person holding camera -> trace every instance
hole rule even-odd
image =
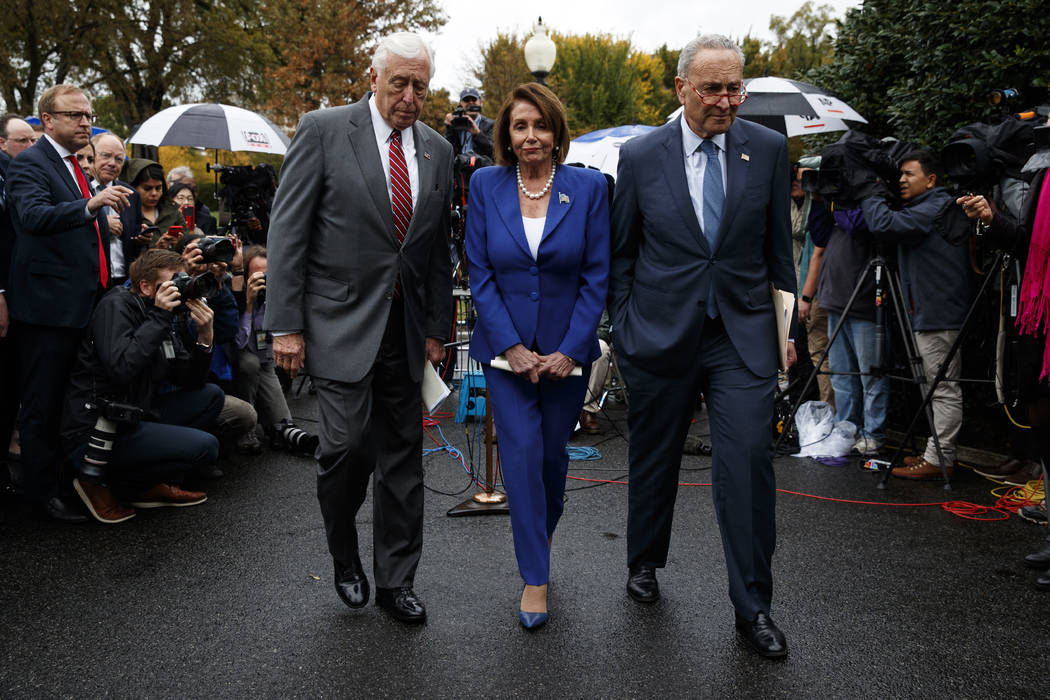
[[[921,357],[927,382],[932,382],[957,339],[969,305],[968,283],[969,247],[950,244],[935,228],[935,218],[954,201],[945,188],[938,186],[940,162],[936,153],[927,147],[906,153],[901,160],[899,186],[903,207],[893,210],[885,196],[876,195],[865,198],[860,205],[869,228],[878,241],[898,243],[899,273],[917,349]],[[933,480],[952,475],[955,461],[955,443],[962,424],[962,388],[958,380],[961,369],[961,354],[957,352],[951,360],[944,378],[935,388],[931,404],[936,438],[928,440],[924,456],[905,458],[905,464],[893,469],[893,476],[915,480]]]
[[[243,257],[246,278],[245,293],[245,307],[240,317],[240,324],[234,341],[236,374],[232,393],[255,407],[262,419],[262,423],[274,447],[287,447],[312,457],[318,439],[295,426],[279,380],[276,375],[272,347],[272,337],[265,329],[264,325],[267,261],[266,249],[261,246],[250,246],[244,250]],[[254,428],[238,438],[238,451],[244,454],[257,454],[262,450]],[[296,438],[294,442],[285,442],[286,434]]]
[[[96,520],[112,525],[135,516],[135,508],[198,505],[206,500],[206,493],[182,490],[178,485],[187,474],[214,463],[218,455],[218,441],[209,432],[223,407],[223,392],[217,386],[206,383],[214,342],[213,313],[200,295],[204,291],[196,279],[184,275],[182,259],[172,251],[154,249],[144,252],[130,267],[130,286],[117,287],[103,297],[93,315],[81,343],[67,393],[61,436],[75,474],[74,487]],[[190,319],[197,328],[195,340],[188,329]]]
[[[466,88],[460,92],[460,106],[445,116],[445,139],[453,146],[454,157],[463,154],[473,154],[493,158],[493,137],[494,121],[481,114],[482,101],[479,91],[474,88]]]

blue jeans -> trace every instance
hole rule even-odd
[[[884,427],[888,408],[889,394],[888,380],[884,377],[876,377],[869,374],[875,354],[875,322],[846,316],[839,334],[831,344],[829,352],[829,368],[832,373],[831,382],[835,397],[836,422],[848,420],[856,425],[859,436],[872,438],[881,444],[885,439]],[[839,312],[828,310],[828,333],[830,337],[842,316]],[[833,374],[837,372],[862,372],[864,376]]]

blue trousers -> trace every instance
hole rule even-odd
[[[835,396],[836,422],[850,421],[857,427],[858,435],[872,438],[881,444],[885,439],[885,423],[888,409],[889,395],[888,380],[883,376],[831,374],[831,382]],[[830,372],[870,372],[875,358],[875,321],[857,319],[847,315],[839,335],[830,347],[828,359]],[[828,335],[833,332],[843,314],[828,310]]]
[[[550,540],[563,511],[568,460],[567,447],[584,402],[589,371],[587,366],[582,377],[569,377],[560,381],[542,379],[536,385],[510,372],[485,366],[484,371],[498,439],[501,472],[508,499],[515,552],[520,574],[527,585],[543,585],[548,582],[550,565]]]

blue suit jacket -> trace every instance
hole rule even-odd
[[[720,315],[733,345],[751,372],[768,377],[777,371],[777,336],[769,285],[794,293],[796,287],[792,257],[789,194],[790,169],[785,136],[764,127],[737,118],[728,131],[726,141],[727,175],[726,202],[714,251],[702,232],[690,199],[685,170],[679,119],[621,146],[612,214],[612,261],[609,303],[615,348],[650,373],[666,376],[682,375],[697,358],[710,291],[716,295]]]
[[[470,345],[470,356],[483,364],[518,343],[546,355],[558,350],[580,364],[589,364],[600,355],[596,332],[606,298],[609,266],[609,227],[607,183],[599,171],[559,165],[552,186],[542,239],[535,261],[529,250],[520,210],[515,170],[508,167],[490,167],[477,170],[471,178],[465,239],[471,289],[478,316]]]
[[[86,202],[58,153],[45,138],[41,138],[35,145],[25,150],[12,160],[8,170],[7,194],[16,235],[9,281],[9,304],[12,317],[24,322],[57,327],[82,328],[87,325],[94,305],[99,282],[99,261],[98,250],[100,233],[108,265],[110,238],[105,216],[89,217],[85,211]],[[99,228],[97,233],[93,221],[97,221]]]

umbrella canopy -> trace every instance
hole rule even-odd
[[[129,143],[163,146],[171,145],[276,154],[281,155],[286,153],[290,140],[281,129],[263,116],[238,107],[214,103],[195,103],[168,108],[154,115],[141,124],[128,140]]]
[[[625,142],[656,127],[645,125],[625,125],[595,131],[584,134],[571,141],[566,162],[573,163],[579,162],[615,177],[620,146]]]

